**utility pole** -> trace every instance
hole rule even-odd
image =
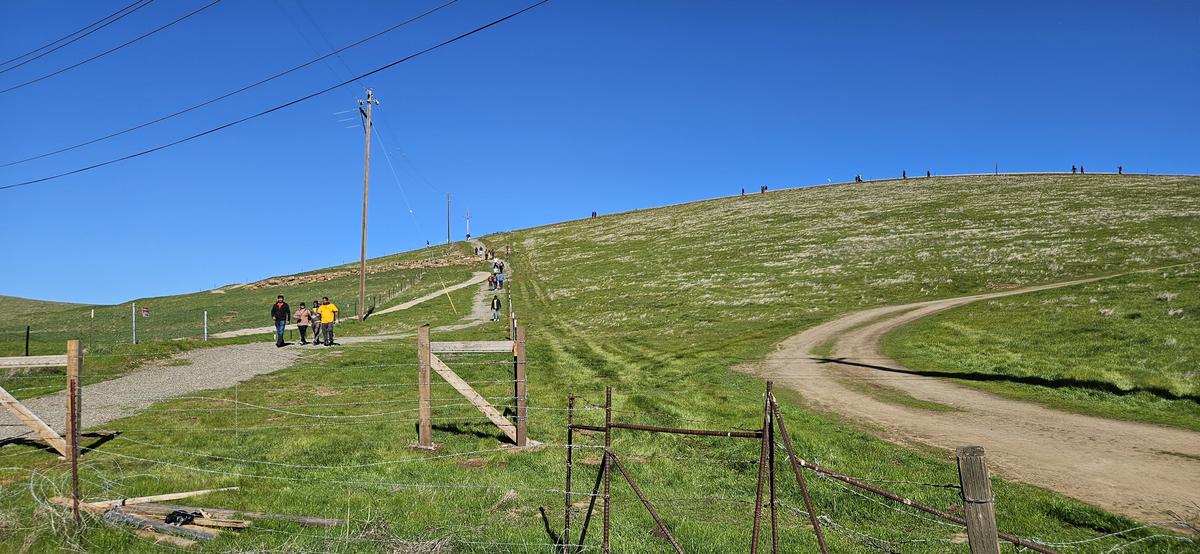
[[[471,235],[470,234],[470,215],[469,208],[466,212],[466,237],[469,241]]]
[[[379,103],[373,96],[373,91],[368,88],[366,100],[358,100],[359,109],[365,131],[365,147],[363,189],[362,232],[361,239],[359,297],[357,315],[360,322],[365,319],[366,303],[365,299],[366,277],[366,258],[368,202],[370,159],[370,151],[372,128],[372,106]]]
[[[446,199],[447,230],[447,245],[449,246],[451,242],[451,196],[449,192],[447,192]]]

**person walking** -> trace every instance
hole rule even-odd
[[[498,273],[496,281],[498,290],[503,290],[504,286],[504,279],[505,281],[504,273]]]
[[[321,343],[321,316],[319,312],[319,308],[321,304],[320,300],[314,300],[311,304],[311,308],[309,311],[311,326],[313,337],[312,344],[317,345]]]
[[[334,325],[337,321],[338,315],[338,307],[330,301],[328,297],[323,297],[320,308],[318,309],[321,319],[321,332],[324,339],[324,346],[330,346],[334,345]]]
[[[305,303],[301,303],[298,310],[294,314],[301,340],[301,345],[307,345],[307,331],[311,323],[311,315]]]
[[[487,281],[488,285],[488,290],[491,291],[495,290],[495,276],[493,275],[488,275]]]
[[[1076,165],[1072,164],[1071,168],[1072,174],[1076,174],[1077,173],[1077,169]]]
[[[274,321],[276,332],[276,346],[279,347],[285,346],[284,337],[284,332],[287,324],[291,317],[291,311],[289,306],[284,300],[284,295],[279,295],[271,310],[271,314]]]
[[[501,302],[497,295],[494,295],[491,301],[490,305],[492,312],[492,321],[499,321],[500,317],[500,310],[502,306]]]
[[[1123,165],[1118,165],[1118,175],[1123,175]]]
[[[1085,174],[1085,170],[1083,165],[1081,164],[1079,167],[1079,174]]]
[[[906,170],[902,170],[902,179],[906,179],[907,177]]]

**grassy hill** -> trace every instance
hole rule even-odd
[[[888,353],[910,367],[942,372],[952,379],[957,375],[980,374],[1010,377],[999,381],[958,380],[963,383],[1006,395],[1038,401],[1058,408],[1107,417],[1145,421],[1200,430],[1200,326],[1195,319],[1200,312],[1200,262],[1149,273],[1139,273],[1057,290],[993,300],[935,315],[902,329],[886,340]]]
[[[207,505],[347,518],[353,523],[330,534],[277,523],[214,541],[210,549],[372,552],[443,548],[451,552],[545,551],[561,524],[565,395],[581,395],[579,420],[596,424],[604,386],[612,384],[618,419],[640,423],[711,428],[754,428],[760,424],[762,383],[732,369],[759,361],[779,340],[852,309],[1195,261],[1200,255],[1200,177],[1038,175],[918,179],[789,190],[626,213],[485,237],[497,249],[511,248],[513,303],[529,334],[530,436],[551,444],[539,453],[513,453],[497,450],[497,433],[447,390],[435,391],[436,455],[412,451],[415,350],[411,341],[324,351],[294,368],[209,395],[237,405],[192,398],[174,401],[110,425],[124,434],[88,456],[89,497],[104,498],[233,485],[243,489],[204,499]],[[689,552],[745,551],[757,471],[756,443],[618,433],[613,444]],[[804,410],[797,395],[780,390],[785,418],[803,456],[950,511],[962,511],[954,490],[925,485],[956,482],[954,464],[943,452],[913,451],[884,442],[849,424]],[[1010,532],[1054,542],[1082,541],[1073,552],[1103,552],[1141,538],[1123,552],[1197,552],[1195,543],[1150,537],[1163,532],[1150,528],[1089,540],[1134,527],[1133,522],[1034,487],[997,479],[994,488],[1000,526]],[[813,494],[834,552],[965,552],[960,530],[854,494],[833,481],[814,479]],[[27,496],[62,491],[62,465],[47,467],[44,452],[4,454],[18,470],[0,471],[0,514],[35,530],[0,537],[0,548],[16,548],[29,536],[35,549],[60,545],[61,539],[36,522]],[[668,549],[626,485],[615,483],[614,544],[617,552],[660,552]],[[93,525],[82,539],[90,549],[122,550],[154,548],[122,531]],[[781,540],[790,552],[816,549],[803,515],[783,510]],[[471,381],[503,380],[505,359],[454,360]],[[599,456],[584,448],[577,453],[576,490],[590,488]],[[503,323],[438,335],[440,340],[500,338]],[[503,402],[512,384],[481,385],[482,394]],[[785,478],[780,491],[789,506],[797,506],[795,486]],[[429,306],[431,320],[449,307],[442,303]],[[598,522],[594,520],[588,544],[597,545]]]

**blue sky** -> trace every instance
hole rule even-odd
[[[1200,145],[1200,3],[1190,2],[849,3],[555,0],[520,17],[367,79],[381,101],[372,167],[370,256],[382,255],[445,240],[445,192],[453,194],[454,237],[463,237],[462,213],[469,208],[475,235],[602,213],[730,194],[768,184],[774,188],[925,172],[1060,170],[1080,162],[1093,171],[1198,173]],[[158,153],[37,185],[1,191],[7,264],[0,274],[0,294],[96,303],[197,290],[358,259],[363,136],[351,113],[362,87],[351,85],[264,117]],[[0,164],[80,142],[225,93],[401,21],[445,1],[343,3],[282,0],[225,0],[198,15],[95,62],[0,96]],[[158,145],[306,94],[478,26],[528,4],[509,0],[462,0],[434,15],[292,75],[172,120],[85,148],[0,169],[0,185],[46,176]],[[126,0],[54,3],[14,0],[0,4],[0,60],[13,57],[116,11]],[[159,0],[85,39],[0,76],[0,90],[76,62],[198,8],[209,0]]]

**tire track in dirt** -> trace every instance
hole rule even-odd
[[[843,316],[786,339],[756,370],[763,377],[801,392],[807,405],[865,424],[871,431],[889,441],[911,445],[925,445],[950,450],[963,445],[983,445],[995,472],[1011,479],[1044,487],[1145,523],[1158,523],[1173,519],[1169,512],[1196,517],[1200,498],[1200,433],[1140,423],[1114,420],[1059,411],[1038,404],[1006,398],[913,372],[882,355],[881,343],[885,334],[930,314],[982,300],[1075,285],[1113,277],[1107,276],[984,294],[869,309]],[[954,407],[957,411],[941,412],[886,403],[843,383],[856,380],[888,386],[917,398]],[[825,358],[811,354],[816,347],[833,342],[831,354]]]

